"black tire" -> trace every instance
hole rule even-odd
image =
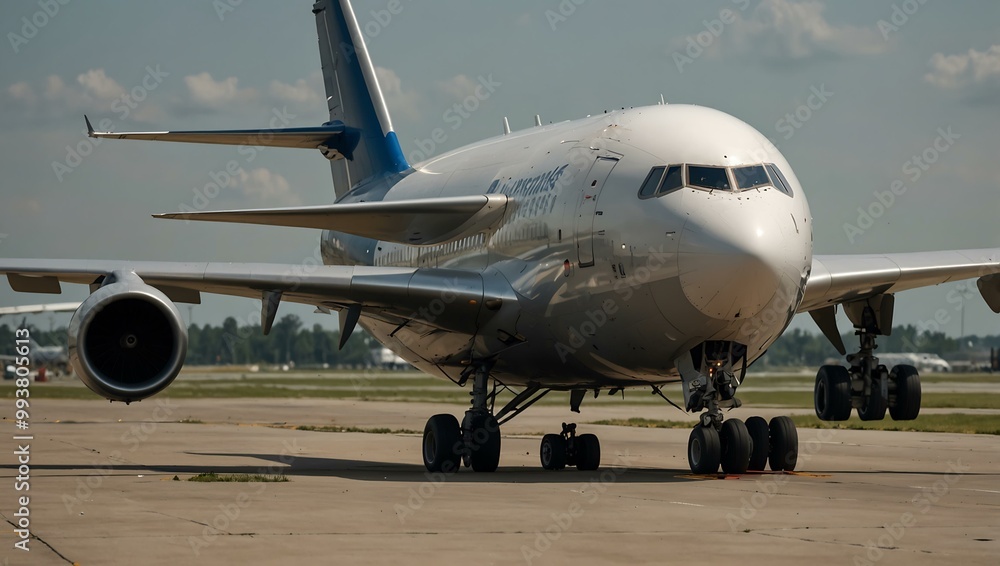
[[[740,419],[729,419],[723,423],[720,433],[720,441],[721,453],[720,462],[723,471],[728,474],[742,474],[747,471],[752,449],[752,441],[746,426]]]
[[[888,400],[882,395],[881,380],[885,369],[884,366],[879,366],[876,371],[878,377],[873,376],[871,387],[871,396],[862,399],[862,404],[858,409],[858,416],[863,421],[870,421],[883,420],[888,406]]]
[[[754,416],[746,420],[745,425],[750,436],[751,442],[751,453],[747,469],[754,471],[763,471],[767,465],[770,448],[770,435],[768,423],[762,417]]]
[[[770,442],[769,461],[770,469],[774,471],[793,471],[797,463],[798,447],[797,431],[793,421],[788,416],[781,416],[770,419],[769,427]]]
[[[600,465],[601,455],[601,450],[599,440],[597,436],[593,434],[584,434],[576,437],[575,441],[577,450],[576,461],[576,466],[578,470],[585,471],[590,471],[598,469]]]
[[[905,365],[898,365],[893,367],[889,377],[891,386],[894,385],[895,393],[895,401],[889,409],[892,420],[912,420],[917,418],[919,414],[922,394],[918,371],[913,366]]]
[[[540,459],[542,467],[547,470],[560,470],[565,468],[567,456],[567,448],[565,439],[561,435],[555,434],[547,434],[543,436],[540,447]]]
[[[826,421],[843,421],[849,418],[852,410],[851,399],[851,381],[848,369],[840,366],[826,365],[820,367],[816,379],[814,389],[814,405],[816,414],[819,419]]]
[[[469,451],[470,466],[476,472],[494,472],[498,467],[501,450],[501,437],[500,428],[495,418],[491,415],[487,414],[473,417],[471,431],[471,445],[467,447]]]
[[[721,446],[719,434],[714,427],[699,426],[694,427],[689,437],[688,450],[688,458],[691,471],[696,474],[716,474],[720,465],[721,453]]]
[[[459,471],[463,449],[461,429],[457,420],[452,414],[439,414],[431,417],[426,424],[423,437],[423,456],[426,469],[431,473],[441,472],[449,474]]]

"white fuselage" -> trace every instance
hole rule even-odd
[[[745,345],[750,362],[759,357],[787,326],[800,303],[812,260],[812,220],[803,191],[789,164],[765,137],[748,125],[720,111],[689,105],[661,105],[620,111],[517,132],[468,146],[419,164],[386,189],[362,191],[366,200],[396,200],[501,193],[510,198],[503,222],[497,230],[434,246],[405,246],[325,232],[322,244],[326,263],[448,268],[484,273],[484,279],[501,278],[514,289],[520,309],[510,350],[497,355],[493,374],[510,385],[536,382],[557,389],[594,388],[669,382],[679,377],[673,360],[706,340],[725,340]],[[730,167],[771,163],[784,173],[792,196],[771,187],[732,191],[685,187],[657,198],[639,198],[639,191],[653,167],[683,164]],[[462,371],[462,360],[476,355],[476,336],[443,336],[424,328],[408,328],[366,313],[360,323],[379,340],[424,371],[454,378]],[[351,192],[341,202],[361,199]]]

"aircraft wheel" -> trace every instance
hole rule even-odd
[[[547,470],[560,470],[565,468],[567,455],[567,447],[565,439],[561,435],[555,434],[547,434],[543,436],[540,447],[540,458],[542,467]]]
[[[751,452],[747,470],[763,471],[767,465],[770,448],[770,437],[768,422],[759,416],[753,416],[746,420],[745,425],[748,431],[751,441]]]
[[[752,441],[746,425],[739,419],[724,420],[719,436],[720,436],[721,456],[720,460],[722,469],[726,474],[741,474],[747,472],[752,449]]]
[[[848,419],[852,410],[851,399],[851,381],[848,369],[840,366],[826,365],[819,368],[814,387],[814,405],[817,417],[825,421],[842,421]]]
[[[426,469],[430,472],[441,472],[449,474],[459,470],[463,448],[462,434],[458,421],[452,414],[439,414],[431,417],[426,423],[423,438],[423,456]]]
[[[599,440],[597,436],[593,434],[584,434],[576,437],[575,441],[577,450],[576,461],[576,467],[582,471],[589,471],[598,469],[600,465],[601,455],[601,450]]]
[[[501,437],[500,428],[496,420],[492,415],[485,414],[472,417],[471,440],[472,444],[468,447],[470,451],[470,464],[472,469],[477,472],[494,472],[498,467],[501,450]]]
[[[872,380],[870,396],[864,398],[862,404],[858,409],[858,415],[861,420],[868,421],[883,420],[888,406],[887,400],[882,395],[881,381],[884,377],[884,366],[879,366],[879,377]]]
[[[721,446],[719,434],[713,426],[699,426],[694,427],[689,437],[688,450],[688,458],[691,471],[696,474],[713,474],[717,472],[720,464],[721,454]]]
[[[798,445],[797,431],[794,423],[788,416],[781,416],[771,419],[769,426],[770,444],[769,463],[772,471],[793,471],[797,463]]]
[[[892,420],[915,420],[919,414],[921,402],[921,386],[918,371],[913,366],[905,365],[898,365],[893,367],[890,377],[890,386],[894,385],[895,393],[895,401],[889,409]]]

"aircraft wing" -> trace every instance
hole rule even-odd
[[[133,273],[177,302],[200,303],[200,292],[262,299],[265,305],[276,298],[331,309],[348,309],[354,320],[363,308],[366,315],[399,324],[413,321],[444,330],[473,333],[489,309],[480,309],[488,301],[504,300],[487,293],[483,275],[475,272],[430,268],[408,268],[231,263],[202,263],[24,259],[0,259],[0,273],[6,274],[13,291],[21,292],[61,293],[61,283],[88,284],[94,290],[106,276],[116,273]],[[440,315],[420,317],[436,299],[447,306]]]
[[[74,311],[80,306],[81,302],[68,302],[66,303],[54,303],[35,305],[27,305],[11,307],[0,307],[0,316],[8,315],[29,314],[35,314],[53,312],[69,312]]]
[[[807,312],[874,296],[967,279],[978,278],[978,288],[993,312],[1000,313],[1000,249],[974,249],[949,251],[860,255],[814,255],[812,271],[798,312]]]
[[[158,218],[270,225],[334,230],[384,241],[413,245],[427,245],[444,243],[482,232],[496,229],[503,217],[507,203],[506,195],[492,194],[442,198],[354,203],[292,208],[216,211],[181,212],[153,215]]]

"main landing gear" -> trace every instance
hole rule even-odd
[[[797,462],[798,442],[796,427],[788,416],[774,417],[769,423],[760,417],[750,417],[745,423],[738,419],[723,420],[722,409],[738,407],[742,404],[734,395],[746,372],[746,347],[732,342],[709,341],[675,362],[683,380],[686,409],[691,412],[703,410],[699,423],[691,432],[688,443],[688,459],[691,470],[697,474],[715,474],[721,468],[727,474],[741,474],[749,470],[760,471],[768,466],[775,471],[793,471]],[[738,378],[733,366],[741,362]]]
[[[562,434],[545,434],[541,442],[540,451],[540,459],[542,467],[547,470],[558,470],[563,469],[567,466],[575,466],[582,471],[596,470],[600,466],[601,453],[600,444],[596,435],[590,434],[576,435],[576,424],[570,424],[562,423]]]
[[[489,402],[496,396],[496,389],[491,395],[488,389],[490,364],[482,364],[474,370],[471,408],[466,412],[461,426],[452,414],[440,414],[432,416],[425,426],[423,438],[423,458],[426,469],[431,472],[455,473],[463,464],[477,472],[493,472],[498,468],[501,446],[500,426],[490,409]]]
[[[887,409],[893,420],[914,420],[919,414],[921,399],[920,375],[912,365],[896,365],[890,371],[873,353],[877,349],[876,337],[883,334],[877,319],[887,316],[891,324],[891,302],[882,297],[879,301],[846,306],[848,315],[854,323],[860,344],[859,351],[846,357],[851,367],[828,365],[819,368],[814,388],[814,403],[816,414],[823,421],[843,421],[848,419],[855,408],[861,421],[884,420]]]
[[[496,413],[492,411],[497,392],[496,381],[491,392],[489,388],[489,372],[492,364],[484,363],[466,373],[459,383],[464,384],[469,378],[473,379],[471,408],[466,412],[461,425],[452,414],[436,414],[427,421],[423,437],[423,458],[426,469],[431,472],[456,473],[463,465],[477,472],[492,472],[497,470],[500,458],[501,442],[500,425],[521,413],[549,392],[536,384],[528,386]],[[542,467],[549,470],[557,470],[574,465],[580,470],[595,470],[600,466],[601,452],[599,439],[593,434],[576,435],[576,424],[563,424],[562,434],[548,434],[543,437],[540,449]],[[574,391],[571,396],[571,408],[577,412],[584,391]]]

